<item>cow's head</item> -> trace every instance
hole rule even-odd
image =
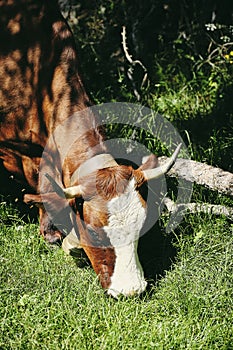
[[[147,284],[137,254],[137,246],[140,232],[145,221],[147,212],[146,201],[142,192],[143,184],[151,179],[159,177],[170,169],[174,163],[179,152],[179,145],[172,157],[162,166],[156,168],[156,158],[152,156],[136,170],[130,166],[118,165],[110,155],[98,156],[98,160],[94,157],[82,165],[77,174],[73,174],[72,178],[73,185],[62,190],[49,175],[48,177],[56,193],[48,193],[41,196],[47,211],[59,211],[59,200],[66,201],[75,213],[77,229],[75,234],[73,230],[63,241],[63,249],[69,253],[73,248],[82,247],[88,256],[95,271],[100,278],[100,282],[110,295],[117,297],[120,293],[127,296],[142,293],[145,289]],[[36,200],[28,195],[26,201],[31,202]],[[101,157],[104,157],[105,166],[101,166]],[[78,209],[81,199],[83,208]],[[74,179],[78,178],[76,185]]]

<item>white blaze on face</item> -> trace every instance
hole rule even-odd
[[[141,265],[138,258],[137,249],[138,241],[141,228],[146,218],[146,209],[140,200],[139,195],[135,189],[135,181],[133,178],[129,183],[124,193],[117,197],[116,197],[109,201],[108,206],[109,217],[108,224],[104,229],[112,244],[115,249],[116,259],[113,275],[111,277],[111,284],[107,292],[115,297],[121,294],[128,296],[129,295],[139,294],[145,290],[147,284],[145,280]]]

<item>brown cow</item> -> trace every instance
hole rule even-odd
[[[0,1],[0,21],[1,25],[0,36],[0,119],[1,124],[0,133],[0,155],[4,168],[31,193],[38,193],[38,169],[43,149],[51,132],[64,120],[70,116],[74,111],[85,108],[91,104],[84,89],[78,72],[76,51],[72,34],[64,19],[61,15],[56,1],[50,0],[33,1],[28,0],[12,1]],[[52,242],[61,238],[60,232],[54,230],[46,215],[40,212],[42,219],[41,231],[48,241]]]
[[[0,156],[5,169],[18,181],[24,185],[27,190],[24,201],[37,204],[40,209],[40,231],[47,241],[53,242],[63,238],[64,232],[54,228],[50,221],[55,216],[69,216],[71,225],[66,228],[68,235],[63,241],[63,248],[68,254],[73,248],[82,247],[88,256],[96,273],[100,276],[101,285],[113,296],[139,294],[145,290],[146,283],[137,254],[137,246],[139,234],[146,217],[146,202],[141,193],[142,185],[148,180],[163,175],[173,164],[179,152],[179,147],[165,167],[153,169],[157,162],[153,155],[147,162],[135,170],[131,166],[119,165],[107,150],[102,132],[95,115],[86,107],[90,106],[90,101],[84,89],[78,72],[76,51],[72,34],[65,20],[61,15],[56,0],[6,0],[0,2],[0,17],[1,23],[0,40],[1,44],[0,57]],[[60,133],[64,124],[75,114],[78,119],[75,130],[71,124],[70,132],[76,134],[64,158],[61,151],[69,142],[69,133],[64,136]]]

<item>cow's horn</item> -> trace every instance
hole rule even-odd
[[[177,147],[175,151],[169,160],[164,164],[157,168],[145,170],[144,169],[143,174],[144,176],[147,181],[149,180],[158,178],[168,172],[172,167],[174,165],[182,145],[181,142]]]
[[[80,197],[82,196],[81,186],[80,185],[69,187],[64,189],[47,173],[44,175],[47,177],[51,184],[54,190],[59,196],[64,197],[65,194],[65,197],[71,199],[71,198]]]
[[[82,195],[82,190],[81,185],[76,185],[78,186],[74,186],[63,189],[63,193],[65,194],[65,197],[69,199],[77,197],[81,197]]]

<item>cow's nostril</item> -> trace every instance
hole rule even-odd
[[[58,232],[54,233],[46,233],[45,232],[44,237],[47,243],[59,245],[61,245],[62,241],[62,235]]]

